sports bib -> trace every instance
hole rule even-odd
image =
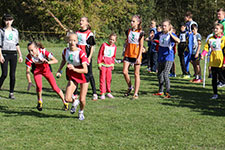
[[[113,57],[114,56],[115,48],[116,47],[105,46],[104,55],[106,57]]]

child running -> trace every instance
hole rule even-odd
[[[65,98],[66,102],[68,102],[72,103],[71,112],[73,115],[76,111],[77,106],[80,104],[80,109],[78,117],[79,117],[79,120],[83,120],[85,119],[84,114],[84,109],[86,102],[86,94],[87,94],[89,78],[87,72],[88,74],[87,64],[88,66],[88,60],[86,55],[84,51],[77,47],[78,39],[78,37],[76,33],[70,33],[68,36],[68,40],[69,46],[63,50],[62,56],[62,60],[60,66],[58,70],[62,69],[65,64],[67,63],[66,74],[68,81],[68,85],[67,83]],[[80,96],[78,101],[76,98],[76,100],[71,97],[78,86],[79,83],[80,85]],[[60,71],[57,74],[58,75],[60,75]]]
[[[131,24],[131,29],[127,30],[126,33],[127,38],[126,43],[127,41],[126,48],[124,55],[123,72],[126,82],[128,86],[128,89],[124,96],[129,96],[133,88],[129,74],[129,68],[130,64],[134,64],[135,85],[135,89],[133,97],[133,99],[138,99],[138,93],[140,85],[140,69],[142,56],[142,52],[144,40],[144,33],[142,30],[141,23],[142,25],[142,20],[140,16],[139,15],[135,15],[132,17]]]
[[[103,100],[105,99],[105,95],[106,91],[108,93],[106,96],[110,98],[114,98],[114,97],[111,93],[111,86],[112,74],[112,70],[114,70],[115,59],[116,55],[117,48],[115,44],[117,37],[118,36],[114,33],[110,34],[108,43],[103,43],[100,48],[99,50],[97,64],[98,62],[98,67],[100,71],[100,91],[101,97],[99,97]]]
[[[214,94],[211,99],[218,99],[219,97],[218,93],[217,92],[217,80],[219,76],[220,78],[220,79],[224,84],[225,82],[225,80],[222,72],[223,70],[221,69],[225,67],[224,55],[225,41],[225,37],[223,34],[223,32],[224,28],[222,24],[217,23],[214,28],[214,35],[208,39],[207,43],[205,44],[204,49],[201,55],[202,58],[206,55],[209,50],[210,47],[212,52],[211,51],[209,66],[211,66],[212,76],[212,85]]]
[[[166,93],[165,98],[170,98],[170,87],[169,72],[172,66],[174,59],[174,53],[173,48],[175,44],[180,42],[180,40],[172,31],[170,20],[164,20],[162,24],[163,32],[160,32],[155,35],[155,39],[158,40],[159,40],[158,61],[158,74],[157,74],[159,82],[159,92],[152,95],[159,95],[159,96],[163,95],[163,87],[165,82],[166,88]]]
[[[26,63],[26,76],[29,84],[28,85],[28,90],[32,83],[30,75],[30,71],[33,63],[34,67],[34,71],[33,71],[35,83],[36,83],[36,89],[38,101],[37,108],[40,111],[42,111],[43,102],[42,99],[42,76],[44,76],[50,84],[53,90],[59,95],[61,99],[64,104],[64,109],[67,110],[68,110],[68,103],[66,103],[64,99],[64,95],[62,91],[57,85],[54,77],[50,69],[49,64],[54,64],[58,62],[58,60],[49,52],[43,47],[41,43],[38,43],[34,41],[27,44],[29,45],[27,46],[29,53],[26,58],[25,65]]]
[[[78,44],[77,42],[78,47],[86,53],[88,60],[89,63],[88,68],[88,75],[89,73],[90,82],[92,89],[93,95],[93,99],[94,101],[98,99],[98,96],[96,92],[96,87],[94,78],[92,70],[92,57],[94,50],[95,40],[94,35],[91,31],[91,28],[87,17],[82,17],[80,20],[80,25],[81,29],[78,31],[76,33],[78,37]]]
[[[200,61],[201,57],[199,56],[201,56],[200,52],[201,44],[201,36],[198,32],[198,28],[196,24],[194,24],[190,27],[192,28],[193,36],[193,46],[191,58],[191,62],[193,66],[195,75],[195,78],[190,82],[197,83],[201,83],[202,81],[201,76],[201,72]]]

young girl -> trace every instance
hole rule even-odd
[[[54,64],[58,62],[58,60],[40,44],[34,41],[27,44],[29,45],[27,46],[29,53],[26,58],[26,63],[25,61],[26,67],[26,76],[29,84],[28,85],[28,90],[32,83],[30,75],[30,71],[33,63],[35,68],[33,74],[34,74],[34,78],[36,85],[36,89],[38,101],[37,108],[40,111],[42,111],[42,107],[43,103],[42,98],[42,76],[44,76],[50,84],[53,90],[59,95],[61,99],[64,104],[64,109],[67,110],[68,110],[68,102],[67,104],[64,100],[64,95],[62,91],[57,85],[54,77],[51,71],[50,70],[49,64]]]
[[[180,40],[172,31],[170,20],[164,20],[162,24],[163,32],[160,32],[156,34],[155,39],[158,40],[159,40],[158,61],[158,74],[157,74],[159,82],[159,92],[152,95],[163,95],[163,88],[165,82],[166,88],[166,94],[165,98],[170,98],[170,87],[169,72],[172,66],[174,59],[174,52],[173,48],[175,44],[180,42]]]
[[[0,61],[2,70],[2,74],[0,78],[0,90],[6,78],[8,73],[8,62],[10,65],[10,89],[9,98],[14,99],[15,99],[14,93],[15,81],[15,75],[17,63],[17,51],[19,55],[19,61],[20,63],[23,61],[22,54],[20,50],[19,43],[19,35],[18,31],[14,28],[13,29],[12,24],[14,20],[12,16],[8,14],[7,14],[3,16],[2,21],[2,25],[3,29],[0,30]]]
[[[141,23],[142,25],[142,20],[140,16],[139,15],[135,15],[132,17],[131,24],[131,29],[127,30],[126,33],[127,38],[126,43],[126,49],[124,55],[123,72],[128,88],[127,92],[123,95],[128,96],[129,96],[131,91],[133,90],[133,86],[132,86],[130,77],[128,72],[130,64],[134,64],[135,85],[135,89],[133,97],[133,99],[138,99],[138,93],[140,85],[140,68],[142,56],[142,52],[144,39],[144,33],[142,30]]]
[[[80,20],[80,26],[82,28],[78,31],[76,33],[78,37],[78,44],[77,44],[79,48],[85,52],[88,58],[89,63],[88,68],[88,72],[90,80],[90,81],[92,88],[93,96],[93,100],[97,100],[98,98],[96,91],[96,87],[94,78],[92,70],[92,57],[94,50],[94,46],[96,43],[95,44],[94,34],[90,31],[91,28],[89,24],[88,19],[87,17],[82,17]]]
[[[99,67],[98,67],[100,71],[100,87],[101,97],[100,97],[102,100],[105,99],[105,95],[106,91],[108,93],[106,96],[110,98],[114,98],[114,97],[111,93],[111,86],[112,74],[112,70],[114,70],[114,66],[116,54],[117,48],[115,44],[117,36],[115,33],[113,33],[109,36],[109,40],[108,43],[103,43],[100,48],[99,51],[98,56],[98,60],[97,62]]]
[[[87,95],[89,77],[87,73],[88,73],[88,69],[87,67],[88,63],[88,59],[84,51],[77,47],[78,40],[78,36],[74,33],[70,33],[68,37],[68,39],[69,47],[65,48],[63,51],[62,56],[62,60],[60,66],[58,70],[61,70],[66,63],[67,63],[66,73],[68,81],[68,83],[66,89],[65,99],[66,101],[71,103],[72,102],[71,112],[72,114],[76,112],[76,109],[80,102],[80,109],[78,117],[79,117],[79,120],[83,120],[85,119],[84,114],[84,109],[86,101],[86,93]],[[79,100],[74,100],[72,97],[73,93],[76,89],[78,85],[79,83],[80,85],[80,95]],[[59,75],[61,71],[58,71],[57,75]]]
[[[219,76],[220,78],[220,79],[224,84],[225,82],[225,80],[222,71],[223,71],[222,68],[225,67],[224,55],[225,41],[225,37],[223,34],[223,32],[224,28],[222,24],[217,23],[214,28],[214,35],[208,39],[207,43],[205,44],[204,49],[201,55],[202,58],[206,55],[209,50],[209,48],[211,48],[211,52],[209,66],[211,66],[212,76],[212,82],[213,90],[214,94],[211,99],[218,99],[217,86],[217,80]]]

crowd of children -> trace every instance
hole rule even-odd
[[[175,66],[175,61],[176,47],[178,47],[178,54],[183,78],[190,78],[189,63],[193,64],[194,78],[191,82],[196,83],[202,83],[200,61],[206,54],[210,57],[209,66],[211,68],[212,80],[212,85],[214,94],[212,99],[218,99],[217,87],[225,84],[225,73],[223,69],[225,66],[224,52],[225,46],[224,25],[225,27],[225,13],[224,9],[219,9],[217,13],[218,19],[214,26],[213,34],[208,37],[202,53],[201,52],[201,36],[198,32],[198,24],[192,20],[192,12],[187,12],[184,18],[185,23],[181,23],[178,35],[176,35],[176,31],[169,20],[164,20],[161,25],[157,25],[156,21],[152,19],[148,36],[145,40],[142,28],[142,20],[140,15],[134,15],[131,19],[131,27],[125,32],[126,36],[126,40],[124,45],[123,72],[124,78],[127,84],[128,88],[123,96],[128,97],[134,89],[132,99],[138,99],[139,95],[140,81],[140,72],[144,40],[148,42],[147,59],[147,71],[157,73],[159,89],[154,95],[160,96],[164,95],[165,98],[171,98],[170,87],[170,81],[169,77],[176,77]],[[98,99],[95,82],[92,70],[92,58],[94,50],[95,40],[94,34],[91,32],[91,28],[87,17],[80,18],[80,29],[76,32],[69,32],[67,36],[68,47],[63,50],[61,63],[55,77],[61,77],[62,69],[66,64],[66,79],[68,80],[65,93],[57,86],[55,79],[51,71],[51,65],[59,62],[52,54],[46,50],[42,44],[35,41],[29,42],[27,46],[28,52],[25,63],[26,65],[26,75],[28,82],[28,91],[32,85],[30,73],[32,71],[36,85],[37,99],[37,109],[41,112],[43,107],[42,92],[42,75],[46,78],[54,91],[58,94],[62,101],[65,110],[69,110],[69,103],[72,103],[70,111],[73,115],[80,104],[80,109],[78,115],[79,120],[85,120],[84,111],[89,82],[91,83],[94,102]],[[8,63],[10,61],[10,91],[9,98],[15,99],[14,93],[15,77],[17,55],[17,51],[19,55],[19,62],[23,61],[21,52],[19,46],[18,31],[12,27],[13,17],[6,14],[3,18],[3,29],[0,30],[0,59],[2,70],[2,75],[0,78],[0,89],[7,75]],[[99,71],[100,99],[104,100],[106,97],[110,98],[114,98],[111,90],[112,72],[115,63],[117,48],[115,44],[117,39],[117,35],[113,33],[109,35],[108,42],[104,42],[99,49],[97,62]],[[135,81],[133,86],[129,73],[130,66],[134,66],[134,75]],[[80,86],[79,97],[78,94],[78,84]],[[164,84],[166,88],[164,93]]]

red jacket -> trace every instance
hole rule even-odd
[[[103,43],[100,48],[99,50],[97,64],[98,62],[99,67],[103,66],[108,67],[114,66],[116,54],[117,48],[115,44],[114,43],[111,47],[108,43]]]

